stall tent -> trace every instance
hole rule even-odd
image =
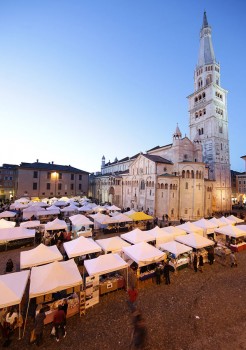
[[[195,233],[193,233],[183,236],[179,236],[175,237],[175,241],[177,241],[179,242],[195,249],[198,249],[214,245],[214,242],[200,235]]]
[[[188,246],[175,241],[171,241],[171,242],[164,243],[159,246],[162,250],[172,253],[175,257],[177,257],[182,254],[191,252],[192,250],[192,248]]]
[[[8,221],[2,218],[1,220],[0,218],[0,229],[11,228],[12,228],[16,226],[16,222],[10,221]]]
[[[9,274],[1,275],[0,278],[0,309],[3,308],[15,305],[19,305],[19,314],[21,313],[20,306],[26,287],[29,276],[30,271],[22,271],[20,272],[16,272]],[[20,333],[21,329],[19,326],[19,339],[21,338],[21,334]]]
[[[238,238],[246,235],[246,230],[242,229],[241,230],[241,224],[240,226],[236,226],[229,225],[219,228],[216,229],[215,232],[218,233],[232,237]],[[244,225],[242,225],[242,226],[246,226]]]
[[[144,266],[164,260],[166,256],[166,254],[160,251],[160,250],[145,242],[143,242],[127,247],[123,247],[123,251],[129,258],[137,263],[139,267]]]
[[[11,211],[5,211],[0,213],[0,218],[12,218],[16,216],[16,213]]]
[[[80,237],[65,243],[63,245],[65,250],[67,254],[70,259],[75,257],[93,253],[100,252],[101,252],[101,248],[94,240],[80,236]]]
[[[228,223],[221,221],[221,220],[214,217],[208,220],[208,221],[216,225],[216,227],[220,227],[228,225]]]
[[[14,227],[12,228],[6,228],[0,229],[0,241],[5,241],[5,242],[22,239],[34,238],[35,236],[35,230],[31,230],[26,228],[20,227]]]
[[[203,229],[199,227],[188,221],[188,222],[185,223],[181,225],[176,226],[181,229],[182,229],[188,233],[196,233],[202,235],[203,235]]]
[[[41,243],[40,245],[33,249],[26,251],[22,251],[20,254],[20,268],[22,269],[29,268],[35,266],[47,264],[52,262],[57,261],[63,260],[63,257],[56,245],[50,246],[45,246],[45,245]]]
[[[84,265],[89,275],[101,275],[116,271],[123,269],[127,269],[128,268],[128,264],[117,254],[116,254],[110,253],[112,254],[101,255],[98,257],[94,259],[86,260],[84,261]],[[128,274],[127,276],[127,288],[128,286]]]
[[[49,206],[46,210],[48,211],[52,211],[52,214],[59,214],[60,212],[60,208],[54,205]]]
[[[201,219],[192,223],[196,226],[197,226],[203,230],[203,234],[205,238],[207,236],[207,234],[214,233],[214,230],[217,226],[211,222],[207,220],[204,218]]]
[[[67,230],[67,225],[65,221],[64,220],[60,220],[57,218],[53,220],[54,221],[48,222],[48,223],[44,225],[45,227],[46,232],[48,230],[58,230],[63,229]]]
[[[134,230],[120,235],[122,239],[123,239],[133,244],[136,244],[142,242],[149,242],[154,240],[153,236],[152,236],[145,231],[140,230],[139,228],[134,229]]]
[[[175,237],[179,235],[186,235],[186,231],[176,226],[167,226],[169,227],[165,227],[161,229],[163,233],[164,232],[171,234]]]
[[[25,228],[34,228],[40,226],[41,226],[40,221],[38,220],[30,220],[32,221],[28,221],[20,223],[20,227]]]
[[[234,221],[238,224],[239,223],[243,223],[244,221],[244,220],[237,217],[233,215],[231,215],[226,218],[233,221]]]
[[[127,215],[134,221],[141,221],[152,220],[153,218],[152,216],[148,215],[143,212],[133,212],[135,213],[128,215],[130,214],[124,213]]]
[[[96,240],[96,241],[104,251],[105,253],[109,252],[113,252],[113,253],[117,252],[122,251],[122,247],[126,247],[131,245],[119,237],[117,236],[114,237],[104,239]]]
[[[235,225],[236,224],[235,220],[231,220],[223,216],[219,219],[219,220],[227,224],[228,225]]]

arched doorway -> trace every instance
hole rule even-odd
[[[108,199],[111,204],[114,204],[114,199],[115,191],[113,187],[110,187],[108,195]]]

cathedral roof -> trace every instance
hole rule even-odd
[[[148,159],[154,162],[158,163],[173,164],[172,162],[160,156],[155,155],[143,154],[143,156],[144,156]]]

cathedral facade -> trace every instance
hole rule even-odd
[[[171,220],[178,220],[182,218],[186,220],[194,220],[212,215],[213,212],[231,210],[231,192],[227,108],[226,99],[227,91],[220,86],[220,67],[215,59],[211,37],[211,29],[207,21],[206,13],[204,13],[202,28],[200,34],[200,45],[198,63],[195,69],[194,80],[194,93],[188,96],[190,119],[190,137],[183,137],[178,126],[174,132],[172,143],[164,146],[157,146],[149,150],[145,154],[141,153],[110,163],[105,163],[105,157],[102,157],[101,172],[90,176],[90,196],[101,202],[110,202],[121,207],[145,211],[160,218],[164,215],[168,215]]]

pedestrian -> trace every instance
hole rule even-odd
[[[9,273],[13,271],[14,265],[12,259],[8,259],[6,264],[5,273]]]
[[[18,318],[18,314],[15,308],[13,307],[11,307],[9,311],[6,315],[6,328],[5,330],[6,340],[4,344],[6,344],[3,346],[7,346],[9,345],[11,341],[10,338],[12,334],[13,334],[17,324]]]
[[[136,301],[138,296],[138,292],[136,288],[135,288],[133,284],[128,290],[128,296],[129,298],[127,302],[129,306],[129,307],[132,312],[136,310]]]
[[[62,309],[62,305],[59,305],[57,310],[54,316],[53,323],[53,324],[55,328],[56,341],[59,342],[59,336],[60,330],[61,330],[63,337],[64,338],[65,338],[67,333],[66,332],[64,326],[65,318],[66,318],[64,310]]]
[[[62,308],[65,314],[65,317],[64,326],[66,329],[66,319],[67,315],[68,303],[66,298],[64,299],[63,300]]]
[[[145,346],[146,342],[147,335],[147,331],[145,323],[141,313],[137,312],[133,319],[133,330],[131,340],[130,349],[138,349],[143,350]]]
[[[156,284],[159,285],[160,285],[161,281],[161,268],[159,264],[157,264],[155,270]]]
[[[221,254],[221,262],[223,266],[226,266],[226,253],[224,249],[222,247]]]
[[[194,253],[193,258],[193,263],[194,271],[197,272],[198,268],[198,258],[196,253]]]
[[[208,260],[210,265],[212,265],[214,261],[214,249],[212,248],[210,248],[208,252]]]
[[[34,327],[34,331],[36,338],[36,344],[37,346],[41,345],[43,338],[44,321],[46,317],[46,315],[44,309],[45,308],[41,308],[38,314],[36,315],[35,320]]]
[[[170,267],[168,259],[163,269],[163,273],[165,280],[165,284],[168,284],[166,285],[170,284]]]
[[[199,254],[199,271],[202,272],[203,272],[203,269],[204,263],[202,254]]]
[[[237,260],[235,254],[235,252],[233,251],[231,251],[230,256],[231,267],[237,267]]]

